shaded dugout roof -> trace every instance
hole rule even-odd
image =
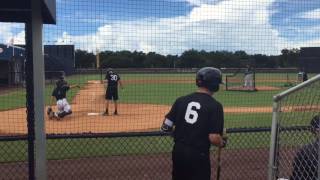
[[[11,46],[10,44],[10,46],[2,44],[0,44],[0,61],[10,61],[14,55],[14,57],[24,57],[25,55],[25,49],[17,46]]]
[[[31,9],[31,1],[33,0],[5,0],[7,1],[2,0],[1,2],[0,9],[0,21],[3,22],[26,22],[26,18],[30,15]],[[41,8],[43,19],[43,23],[46,24],[55,24],[56,22],[56,0],[41,0]]]

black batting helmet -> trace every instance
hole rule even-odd
[[[219,90],[219,86],[222,82],[222,74],[220,70],[216,68],[210,67],[204,67],[199,70],[196,75],[196,83],[198,87],[204,87],[208,89],[209,91],[214,92],[218,91]]]
[[[311,130],[313,133],[320,132],[320,116],[318,115],[317,115],[313,117],[310,123],[311,129]]]

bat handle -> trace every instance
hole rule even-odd
[[[217,169],[216,176],[216,180],[220,180],[221,165],[221,152],[222,148],[220,147],[219,147],[217,153]]]

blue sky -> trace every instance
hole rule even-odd
[[[270,21],[274,28],[275,28],[280,32],[281,36],[291,40],[292,41],[311,40],[315,38],[320,36],[320,30],[311,32],[309,29],[318,28],[320,24],[320,1],[314,0],[302,1],[304,0],[287,0],[285,1],[277,1],[272,4],[271,8],[275,9],[277,12],[272,15]]]
[[[57,0],[57,25],[45,25],[44,32],[44,43],[49,44],[75,44],[77,48],[85,49],[90,51],[103,50],[135,50],[147,52],[153,51],[163,54],[179,54],[188,49],[194,49],[211,51],[220,50],[226,50],[230,51],[243,50],[251,54],[259,53],[266,54],[279,54],[283,48],[296,48],[308,46],[320,46],[320,0],[314,0],[188,0]],[[0,42],[6,42],[14,36],[15,42],[23,41],[24,34],[23,25],[3,23],[0,27]]]

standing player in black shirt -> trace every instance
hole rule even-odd
[[[72,113],[71,107],[68,102],[66,98],[66,94],[69,89],[76,87],[80,88],[79,87],[78,85],[67,85],[69,84],[65,81],[63,76],[62,75],[56,83],[56,86],[52,93],[52,94],[50,102],[50,105],[52,101],[56,100],[57,110],[57,112],[53,112],[51,107],[49,107],[48,112],[49,118],[55,118],[59,119],[64,117]]]
[[[160,129],[165,132],[173,132],[174,144],[172,155],[173,166],[172,175],[172,180],[210,180],[211,172],[209,153],[209,149],[211,144],[221,147],[226,146],[226,139],[222,138],[224,123],[224,119],[223,106],[211,96],[219,90],[219,86],[222,82],[222,74],[220,70],[210,67],[206,67],[198,70],[196,77],[196,83],[199,88],[196,92],[179,98],[174,103],[169,113],[165,117],[165,119]]]
[[[107,81],[107,86],[105,98],[106,100],[106,108],[104,113],[103,114],[104,116],[108,115],[109,101],[109,100],[113,100],[114,102],[115,107],[113,115],[118,115],[117,107],[118,93],[118,83],[122,89],[123,87],[120,78],[120,76],[111,69],[108,69],[105,77],[105,81]]]

